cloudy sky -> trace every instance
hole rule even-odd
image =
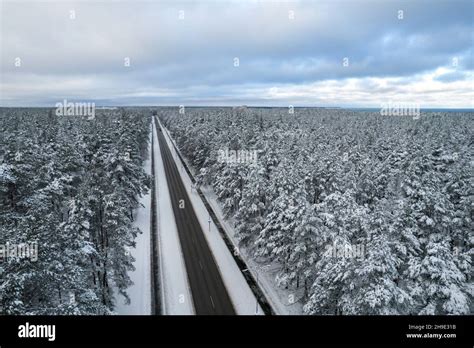
[[[389,102],[417,103],[422,107],[472,108],[474,97],[474,2],[470,0],[422,0],[240,1],[161,1],[139,0],[63,1],[1,0],[1,106],[48,106],[63,100],[95,102],[100,105],[212,105],[343,106],[376,107]]]

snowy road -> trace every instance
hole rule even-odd
[[[155,182],[157,206],[156,204],[157,227],[159,263],[161,291],[161,302],[162,314],[169,315],[190,315],[195,314],[192,301],[191,291],[189,285],[181,247],[172,208],[171,196],[166,177],[165,170],[158,139],[156,127],[153,126],[154,138],[154,150]]]
[[[211,251],[209,247],[183,183],[178,170],[160,128],[157,128],[158,138],[160,146],[161,155],[163,159],[167,181],[170,188],[170,195],[181,246],[196,314],[235,314],[235,310]]]
[[[167,129],[159,122],[156,124],[161,127],[177,166],[181,168],[180,174],[200,223],[201,227],[205,232],[205,236],[211,250],[218,266],[225,285],[230,296],[236,312],[240,315],[262,315],[266,313],[256,299],[259,296],[261,300],[264,295],[258,295],[253,292],[257,290],[247,281],[248,273],[242,270],[236,261],[236,249],[228,247],[213,217],[209,224],[210,213],[198,191],[192,188],[193,181],[190,175],[185,168],[185,163],[178,153],[174,143],[169,134]],[[221,225],[224,220],[220,218]]]
[[[223,240],[214,222],[209,222],[209,214],[196,190],[191,190],[191,181],[184,170],[166,133],[162,133],[160,124],[153,119],[152,126],[154,142],[150,133],[150,151],[153,156],[153,161],[149,158],[145,163],[146,172],[151,174],[153,162],[156,204],[151,203],[151,192],[139,200],[144,206],[138,209],[136,225],[144,232],[137,237],[137,246],[129,250],[136,260],[134,264],[135,270],[129,273],[134,284],[127,290],[130,297],[131,303],[127,305],[121,295],[117,295],[117,314],[153,314],[158,312],[153,310],[154,285],[149,277],[154,277],[150,263],[153,247],[158,246],[158,275],[156,291],[161,309],[159,313],[167,315],[180,315],[229,313],[245,315],[264,314],[253,293]],[[192,209],[198,221],[192,224],[198,228],[195,233],[199,232],[199,250],[191,250],[182,245],[174,210],[177,202],[172,197],[178,198],[178,208],[183,192],[187,194],[184,206]],[[221,312],[221,296],[219,291],[223,291],[221,284],[216,284],[213,278],[216,273],[223,283],[227,293],[223,296],[229,299],[226,310]],[[181,165],[181,172],[174,172],[175,176],[168,183],[167,172],[171,163],[176,169]],[[194,277],[201,283],[199,292],[192,292],[190,277]],[[204,245],[212,254],[206,254],[207,262],[194,258],[201,254]],[[196,311],[195,301],[203,301],[208,310]],[[185,191],[176,191],[173,184],[179,177]],[[150,225],[151,209],[154,209],[157,220],[152,230]],[[186,238],[191,241],[192,249],[196,249],[192,242],[197,243],[196,236],[189,238],[189,233]],[[203,271],[213,269],[214,275],[209,278]],[[149,231],[156,231],[157,240],[153,240]],[[186,264],[185,259],[190,254],[192,259],[190,265]],[[189,219],[179,218],[186,225],[190,223]],[[221,288],[217,292],[209,289],[210,286]],[[164,135],[166,141],[162,144],[159,135]],[[188,269],[195,273],[188,274]]]

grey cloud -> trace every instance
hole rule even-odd
[[[311,83],[335,79],[382,77],[412,77],[449,65],[454,57],[459,57],[459,72],[472,71],[473,2],[460,0],[410,1],[383,1],[357,0],[353,1],[239,2],[224,3],[215,1],[188,2],[106,1],[95,3],[81,1],[51,2],[4,2],[2,14],[2,100],[29,99],[39,101],[62,95],[98,96],[107,101],[118,100],[120,95],[131,95],[131,91],[162,90],[162,94],[157,93],[157,101],[205,97],[209,100],[227,100],[228,95],[238,94],[249,85],[280,86]],[[59,86],[57,91],[49,90],[42,95],[40,87],[49,81]],[[22,57],[22,67],[18,68],[13,65],[15,57]],[[131,67],[123,67],[124,57],[130,57]],[[342,67],[343,57],[349,57],[350,67]],[[238,69],[233,66],[234,56],[241,60]],[[130,103],[139,101],[141,97],[128,97]],[[70,10],[75,10],[76,19],[69,19]],[[287,18],[290,10],[294,11],[294,21]],[[403,20],[398,19],[398,10],[403,10]],[[184,20],[178,18],[180,9],[184,11]],[[439,76],[437,81],[450,82]]]

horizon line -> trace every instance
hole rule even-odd
[[[287,108],[291,107],[295,108],[309,108],[332,109],[353,109],[376,110],[382,107],[366,106],[319,106],[289,105],[285,106],[277,105],[248,105],[244,104],[234,105],[187,105],[183,104],[165,105],[142,105],[138,104],[120,105],[103,105],[93,105],[97,108],[130,108],[134,107],[141,108],[166,107],[170,108],[174,107],[178,108],[183,106],[186,108],[233,108],[237,107],[258,108]],[[474,111],[474,107],[420,107],[420,110],[470,110]],[[41,105],[19,106],[6,106],[0,105],[0,108],[47,108],[56,108],[56,105],[48,106]],[[91,104],[96,102],[76,101],[70,101],[72,102],[87,103]]]

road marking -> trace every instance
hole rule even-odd
[[[215,309],[215,306],[211,295],[210,297],[211,303],[213,308]]]

